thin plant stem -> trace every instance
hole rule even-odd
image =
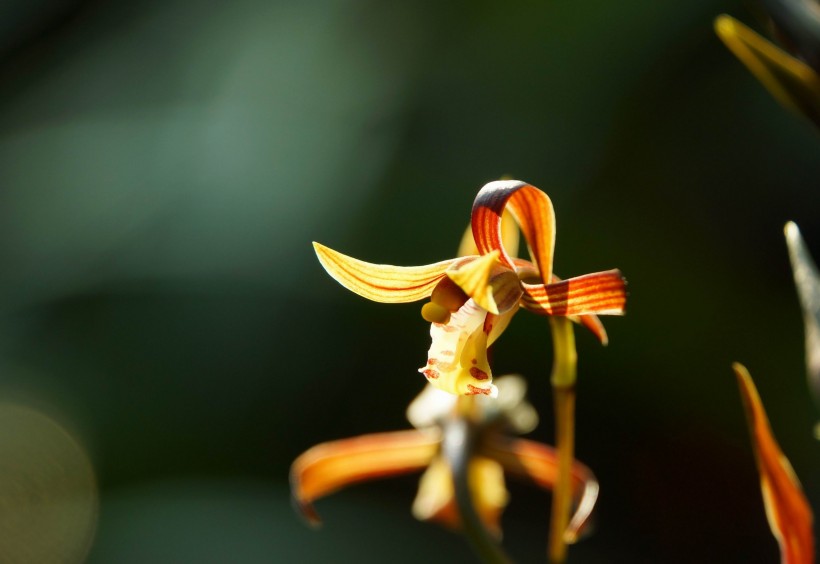
[[[577,373],[577,354],[572,323],[566,317],[550,317],[554,349],[554,357],[551,381],[553,392],[555,416],[556,446],[558,461],[558,470],[557,479],[553,492],[548,545],[548,559],[552,564],[564,563],[567,558],[567,544],[565,535],[569,521],[572,502],[571,479],[571,469],[574,456],[575,412],[575,384]]]
[[[507,564],[511,561],[496,540],[485,528],[475,509],[469,482],[469,464],[478,439],[478,430],[469,418],[463,416],[452,419],[445,427],[442,448],[442,453],[450,466],[453,482],[455,498],[464,533],[480,560],[489,564]]]

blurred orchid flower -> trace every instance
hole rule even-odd
[[[556,481],[558,469],[555,451],[547,445],[510,436],[530,432],[537,425],[538,417],[533,407],[525,401],[526,383],[517,375],[497,378],[497,385],[503,391],[495,402],[483,396],[458,397],[428,385],[410,405],[406,415],[416,429],[403,431],[373,434],[319,444],[299,456],[291,466],[290,479],[295,505],[312,524],[321,524],[312,502],[349,485],[377,478],[400,475],[425,470],[412,510],[417,519],[435,521],[458,530],[463,525],[454,494],[453,461],[444,444],[448,438],[459,434],[460,424],[467,423],[477,440],[460,442],[467,450],[468,484],[474,507],[484,527],[500,539],[500,516],[509,499],[504,480],[504,472],[529,480],[545,489],[550,489]],[[598,495],[598,484],[590,469],[575,461],[571,474],[575,505],[575,513],[565,533],[568,542],[574,542],[585,527]]]
[[[430,298],[422,309],[422,316],[431,323],[431,344],[426,365],[419,370],[436,387],[456,395],[497,395],[487,357],[487,347],[499,338],[520,306],[539,315],[567,316],[586,324],[604,344],[607,336],[595,314],[623,315],[626,298],[625,282],[619,270],[604,271],[560,281],[552,272],[555,237],[555,218],[552,204],[547,194],[522,181],[502,180],[488,183],[477,193],[472,210],[471,223],[473,255],[416,267],[403,267],[366,263],[314,242],[314,247],[321,264],[330,275],[346,288],[370,300],[385,303],[404,303]],[[505,209],[510,212],[523,233],[533,262],[514,258],[512,250],[505,247],[502,219]],[[468,236],[463,248],[471,247]]]
[[[738,381],[748,421],[760,476],[760,482],[769,525],[780,546],[782,564],[809,564],[814,563],[813,515],[799,482],[788,460],[783,454],[772,432],[766,413],[754,384],[746,368],[738,363],[734,363],[733,368]]]
[[[782,105],[803,114],[820,127],[820,58],[820,5],[814,0],[764,0],[763,4],[772,20],[776,32],[781,41],[793,54],[787,53],[728,15],[721,15],[715,21],[715,28],[719,37],[734,54],[757,78]]]
[[[805,347],[806,363],[809,386],[813,394],[815,402],[820,407],[820,275],[800,233],[798,226],[792,222],[788,222],[784,228],[794,279],[803,313],[805,332]],[[815,436],[820,440],[820,422],[815,427]]]

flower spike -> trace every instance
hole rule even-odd
[[[403,303],[416,301],[429,297],[436,285],[445,275],[445,271],[460,259],[452,259],[428,265],[415,267],[403,267],[368,263],[345,255],[318,243],[314,242],[313,245],[318,258],[323,267],[336,281],[349,290],[370,300],[383,303]]]
[[[799,482],[788,460],[783,454],[772,433],[766,413],[754,384],[746,368],[737,362],[732,365],[738,381],[752,437],[755,455],[760,475],[760,482],[769,525],[780,546],[782,564],[811,564],[814,560],[814,543],[812,527],[813,519],[811,509],[803,493]]]

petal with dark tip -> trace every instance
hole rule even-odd
[[[420,471],[429,464],[438,450],[440,439],[437,433],[430,431],[411,430],[396,432],[372,434],[320,444],[311,448],[298,457],[291,466],[290,475],[291,491],[295,505],[311,524],[318,525],[321,521],[311,502],[349,485],[368,480]]]
[[[485,254],[493,250],[499,250],[501,254],[501,262],[512,268],[515,262],[503,245],[501,222],[502,213],[507,207],[518,223],[523,233],[531,255],[542,277],[542,281],[546,282],[551,279],[555,238],[555,218],[553,206],[548,196],[537,188],[524,182],[512,180],[501,180],[488,183],[478,192],[473,205],[471,223],[474,239],[480,253]]]
[[[604,315],[623,315],[626,301],[626,283],[620,271],[616,269],[608,271],[583,275],[547,285],[522,284],[524,291],[521,304],[530,311],[543,315],[553,315],[572,316],[593,314]]]
[[[737,362],[732,366],[737,378],[747,417],[760,477],[760,481],[766,512],[770,527],[780,546],[781,562],[785,564],[809,564],[814,562],[813,515],[797,478],[788,460],[783,454],[772,433],[766,413],[754,384],[746,368]]]
[[[524,439],[509,439],[498,436],[493,436],[482,443],[481,453],[501,463],[505,471],[522,478],[529,479],[545,489],[551,490],[557,481],[558,463],[556,451],[547,445]],[[571,474],[572,487],[575,509],[572,517],[565,532],[565,541],[570,544],[575,542],[585,529],[597,499],[599,490],[598,482],[590,469],[578,461],[574,461]]]
[[[348,290],[373,301],[385,303],[403,303],[416,301],[429,297],[436,285],[445,275],[445,271],[461,259],[452,259],[424,266],[404,267],[368,263],[348,256],[314,242],[315,251],[320,262],[328,274]]]

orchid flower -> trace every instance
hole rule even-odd
[[[764,408],[754,384],[746,368],[736,362],[733,366],[740,389],[752,438],[766,512],[770,527],[780,546],[782,564],[809,564],[814,563],[813,515],[799,482],[788,460],[783,454],[773,434]]]
[[[504,472],[526,479],[545,489],[550,489],[557,480],[557,459],[554,450],[547,445],[510,436],[530,432],[537,425],[538,417],[533,407],[525,401],[526,383],[518,376],[504,376],[496,380],[502,394],[494,402],[482,396],[460,398],[428,385],[410,405],[406,415],[416,429],[367,435],[320,444],[309,449],[295,460],[291,468],[291,488],[296,506],[311,523],[318,525],[320,520],[311,503],[348,485],[381,477],[395,476],[425,470],[412,510],[417,519],[435,521],[458,530],[463,525],[455,499],[451,460],[443,447],[446,437],[456,432],[457,423],[466,423],[476,434],[477,440],[468,448],[468,481],[476,512],[487,530],[500,537],[500,516],[509,498],[504,481]],[[574,542],[585,526],[597,498],[598,484],[590,470],[577,461],[573,465],[571,475],[575,506],[575,512],[564,535],[568,542]]]
[[[715,21],[715,29],[719,37],[734,54],[783,106],[803,114],[820,128],[820,55],[820,5],[814,0],[764,0],[764,5],[771,18],[778,35],[793,54],[787,53],[728,15],[721,15]]]
[[[497,395],[487,357],[487,349],[503,332],[520,307],[540,315],[569,317],[586,325],[605,344],[608,338],[596,314],[623,315],[626,298],[625,280],[617,269],[561,280],[553,274],[553,255],[555,239],[555,218],[552,203],[545,193],[527,183],[511,180],[489,182],[478,193],[472,207],[471,228],[475,254],[417,267],[404,267],[366,263],[314,242],[314,247],[321,264],[330,275],[346,288],[370,300],[385,303],[404,303],[430,298],[422,309],[422,316],[431,323],[431,344],[426,365],[419,370],[433,386],[456,395]],[[524,234],[532,261],[514,258],[515,252],[504,243],[502,216],[508,210]]]

